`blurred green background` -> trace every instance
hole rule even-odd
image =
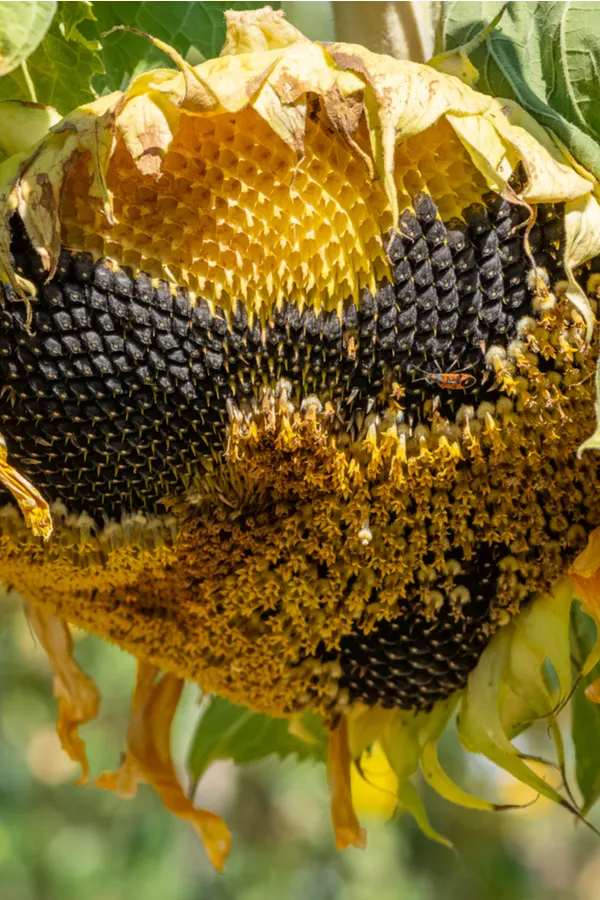
[[[325,769],[319,765],[272,758],[236,770],[230,763],[216,763],[207,773],[196,794],[197,803],[224,815],[233,833],[233,847],[223,875],[213,871],[192,828],[170,816],[150,788],[144,786],[130,803],[95,788],[76,786],[77,771],[60,748],[54,730],[56,704],[52,697],[52,676],[46,657],[29,630],[18,596],[13,594],[0,600],[0,893],[2,900],[190,900],[408,900],[575,900],[600,900],[600,839],[564,812],[539,799],[525,810],[490,814],[457,810],[422,786],[434,826],[454,840],[455,854],[425,839],[408,816],[388,822],[361,816],[368,830],[368,849],[336,852],[330,824]],[[76,631],[76,659],[99,683],[104,699],[100,718],[83,729],[94,773],[118,764],[128,718],[129,697],[134,678],[134,660],[117,649]],[[477,757],[470,757],[467,772],[454,735],[449,733],[442,749],[443,763],[470,788],[505,802],[526,802],[531,796]],[[189,686],[176,723],[175,755],[182,772],[186,751],[198,717],[197,690]],[[542,729],[533,737],[536,751],[544,753],[546,737]],[[592,814],[592,820],[599,827],[600,816]]]

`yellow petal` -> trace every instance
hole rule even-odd
[[[41,536],[46,541],[52,536],[53,526],[49,505],[32,483],[9,464],[7,446],[1,434],[0,436],[0,482],[11,492],[23,514],[26,524],[35,536]]]
[[[225,16],[227,28],[226,39],[220,54],[221,57],[225,56],[249,53],[263,52],[286,47],[296,42],[307,42],[308,40],[298,29],[286,21],[284,13],[280,10],[275,11],[268,6],[258,10],[246,11],[238,11],[230,10],[225,12]]]
[[[397,715],[397,711],[376,706],[370,707],[360,704],[354,704],[348,714],[347,718],[348,738],[351,757],[354,760],[359,760],[366,749],[377,741],[388,725]]]
[[[127,734],[127,753],[118,771],[102,773],[97,780],[97,786],[114,791],[121,797],[130,798],[135,796],[138,783],[148,783],[156,790],[168,810],[180,818],[190,822],[203,841],[208,856],[215,868],[222,869],[230,849],[231,839],[229,830],[221,818],[212,812],[195,808],[178,782],[170,751],[171,728],[184,683],[169,672],[157,681],[160,669],[140,660],[132,705],[131,718]]]
[[[360,814],[387,819],[392,816],[397,806],[397,798],[398,780],[390,765],[384,752],[379,743],[375,743],[370,751],[363,753],[360,762],[360,770],[356,765],[351,768],[351,784],[354,807]]]
[[[118,129],[136,166],[142,174],[159,177],[162,160],[172,141],[174,132],[179,124],[179,113],[167,99],[160,92],[155,91],[146,95],[138,95],[131,98],[119,116]]]
[[[457,785],[452,780],[442,768],[438,760],[435,743],[428,743],[423,749],[421,757],[421,766],[424,777],[430,786],[442,797],[455,804],[466,808],[490,811],[496,810],[496,805],[473,795],[465,791]]]
[[[583,315],[587,324],[587,339],[591,340],[594,322],[587,298],[574,276],[574,269],[598,254],[600,250],[600,204],[592,193],[569,200],[565,205],[565,233],[564,266],[568,281],[568,289],[565,295]],[[581,447],[577,455],[581,453]]]
[[[330,734],[327,766],[331,805],[331,814],[337,849],[344,849],[351,845],[363,849],[366,844],[366,835],[359,823],[353,806],[351,786],[351,761],[348,740],[347,720],[343,717]]]
[[[56,617],[47,614],[33,604],[28,604],[27,613],[30,623],[48,656],[54,672],[54,693],[58,700],[58,716],[56,728],[62,747],[71,759],[79,763],[82,771],[79,783],[85,783],[89,776],[89,766],[84,743],[78,733],[79,727],[97,716],[100,703],[100,694],[93,680],[82,671],[73,658],[73,643],[69,625]]]

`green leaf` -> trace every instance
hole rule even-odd
[[[17,153],[21,153],[44,137],[50,128],[61,119],[53,108],[17,101],[0,101],[0,161]]]
[[[204,58],[212,58],[218,56],[225,39],[225,25],[224,12],[228,9],[242,10],[263,7],[264,2],[172,2],[168,3],[146,2],[103,2],[94,4],[94,12],[97,22],[93,33],[98,37],[118,25],[133,27],[169,43],[184,57],[189,57],[192,64],[197,64]],[[172,67],[172,62],[164,54],[142,37],[125,32],[117,32],[106,37],[103,41],[103,58],[106,74],[95,79],[96,88],[99,92],[123,89],[133,76],[154,67]],[[280,3],[271,3],[271,7],[278,8]]]
[[[584,802],[581,812],[585,815],[600,797],[600,763],[598,751],[600,744],[600,706],[587,698],[584,693],[589,679],[583,679],[578,685],[574,693],[572,701],[572,732],[576,762],[576,777]]]
[[[600,796],[600,766],[598,756],[598,748],[600,744],[600,706],[587,698],[584,693],[587,685],[600,675],[597,666],[593,672],[579,681],[572,698],[571,715],[572,735],[575,753],[576,777],[584,802],[582,813],[586,814]],[[585,612],[581,604],[573,604],[571,616],[572,655],[580,670],[597,640],[597,630],[593,621]]]
[[[91,2],[60,2],[50,28],[42,41],[22,66],[0,79],[0,100],[26,100],[53,106],[63,115],[75,107],[94,99],[96,94],[92,86],[92,78],[104,71],[101,59],[98,53],[99,45],[96,41],[87,39],[78,28],[83,23],[91,23],[93,19]],[[19,4],[20,8],[30,4]]]
[[[299,718],[303,737],[295,736],[301,731],[286,719],[273,718],[265,714],[255,713],[245,707],[235,705],[220,697],[213,697],[203,713],[196,730],[189,756],[188,767],[195,783],[214,761],[229,759],[240,765],[256,761],[275,753],[281,758],[294,754],[300,759],[311,759],[324,762],[327,750],[327,736],[318,716],[306,712]]]
[[[600,83],[597,67],[600,56],[600,2],[527,2],[510,3],[499,24],[484,43],[469,56],[481,75],[476,89],[495,96],[515,100],[565,144],[580,163],[600,179]],[[464,44],[491,21],[504,4],[497,2],[448,2],[443,4],[439,38],[443,49],[448,50]]]
[[[0,2],[0,76],[4,76],[20,66],[39,45],[50,26],[56,10],[56,2],[38,2],[20,3]]]

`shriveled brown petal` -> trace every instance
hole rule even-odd
[[[344,849],[351,845],[363,849],[366,845],[366,833],[359,823],[353,806],[351,790],[351,760],[348,739],[348,730],[346,718],[342,717],[339,723],[330,733],[327,766],[329,787],[331,800],[331,813],[337,848]]]
[[[101,773],[96,783],[99,787],[111,790],[127,800],[135,795],[138,783],[148,783],[157,791],[167,809],[179,817],[190,822],[203,841],[208,856],[215,868],[222,869],[230,849],[231,839],[229,829],[219,816],[209,811],[194,808],[192,800],[186,797],[178,781],[172,759],[170,746],[171,728],[183,687],[183,681],[168,672],[157,681],[161,670],[146,662],[140,661],[132,704],[131,718],[127,734],[127,753],[118,771]]]
[[[62,747],[71,759],[79,763],[82,771],[79,784],[87,783],[89,775],[89,766],[84,743],[78,733],[79,727],[97,716],[101,699],[99,691],[93,680],[83,672],[73,658],[73,641],[68,623],[54,616],[48,614],[33,604],[27,606],[27,615],[33,629],[48,656],[54,672],[54,693],[58,700],[58,716],[56,728]]]

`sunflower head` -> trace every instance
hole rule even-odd
[[[0,478],[8,491],[1,514],[1,574],[33,602],[36,616],[63,617],[134,652],[141,662],[126,767],[103,783],[124,793],[126,777],[160,784],[169,763],[153,744],[178,703],[178,677],[275,717],[317,710],[331,730],[329,773],[339,845],[363,841],[350,798],[349,765],[377,740],[397,773],[398,801],[433,835],[410,778],[420,763],[433,787],[456,802],[493,809],[452,784],[439,767],[434,745],[458,703],[461,741],[565,805],[516,753],[510,736],[537,717],[553,717],[572,687],[567,628],[573,587],[565,575],[600,522],[596,465],[591,454],[576,457],[593,418],[594,318],[600,281],[597,183],[517,105],[485,96],[438,69],[376,55],[356,45],[313,43],[269,9],[230,14],[222,57],[191,67],[169,46],[154,40],[178,66],[144,73],[126,89],[81,107],[54,125],[35,147],[4,163],[1,199],[0,429],[8,447]],[[181,799],[168,806],[193,821],[220,861],[229,838],[207,812],[201,822]],[[543,673],[548,658],[558,678],[551,688]],[[155,665],[169,672],[157,684]]]

